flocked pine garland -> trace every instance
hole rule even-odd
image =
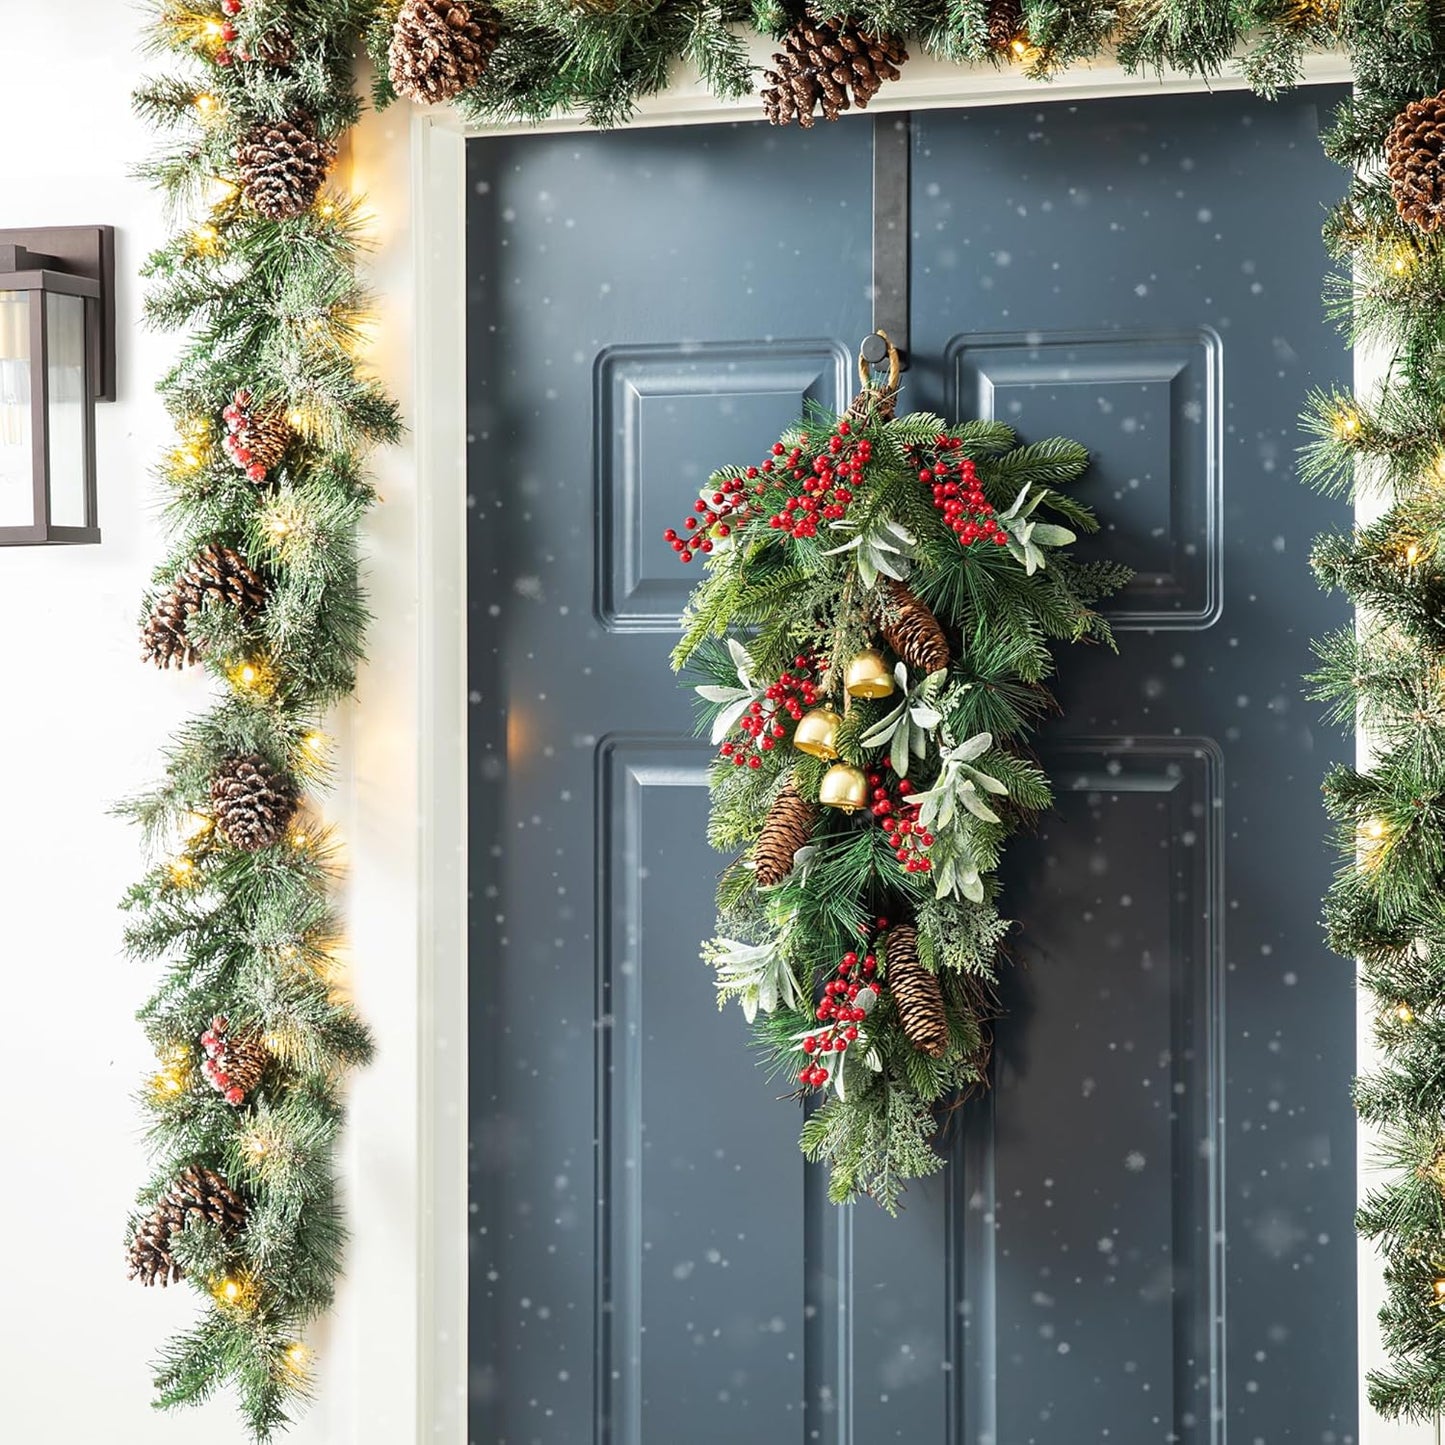
[[[368,302],[356,275],[363,234],[356,202],[327,183],[338,140],[359,113],[351,82],[352,53],[372,7],[353,0],[164,0],[148,34],[154,49],[182,63],[138,92],[138,108],[168,139],[145,171],[164,193],[177,224],[148,264],[147,321],[186,333],[177,361],[159,385],[178,435],[161,466],[171,547],[146,601],[141,651],[159,667],[203,667],[215,698],[171,743],[162,782],[126,808],[145,830],[153,864],[127,896],[129,952],[163,967],[162,983],[139,1015],[159,1062],[144,1091],[154,1166],[130,1226],[130,1273],[146,1284],[186,1281],[201,1297],[200,1321],[166,1348],[155,1375],[159,1406],[193,1403],[231,1385],[251,1435],[264,1441],[286,1424],[309,1390],[308,1324],[329,1307],[345,1243],[334,1161],[345,1073],[368,1059],[371,1039],[342,992],[341,923],[333,902],[335,844],[314,800],[329,774],[325,712],[352,692],[366,618],[358,574],[358,526],[374,495],[362,469],[366,449],[399,435],[396,407],[356,366],[358,327]]]
[[[1041,80],[1110,47],[1126,70],[1214,74],[1234,66],[1265,95],[1298,81],[1309,48],[1340,45],[1352,58],[1357,85],[1326,142],[1333,157],[1362,171],[1327,229],[1345,273],[1332,295],[1349,335],[1381,341],[1394,361],[1375,398],[1315,397],[1306,476],[1331,489],[1378,484],[1392,505],[1379,524],[1319,544],[1315,570],[1365,609],[1362,629],[1323,641],[1317,688],[1345,724],[1360,714],[1382,746],[1374,768],[1336,771],[1326,786],[1345,857],[1327,912],[1335,947],[1363,958],[1385,1064],[1357,1087],[1360,1112],[1382,1130],[1389,1171],[1359,1219],[1386,1258],[1389,1298],[1381,1317],[1391,1366],[1370,1376],[1371,1402],[1386,1415],[1429,1419],[1445,1405],[1445,919],[1436,900],[1445,892],[1445,712],[1440,535],[1445,523],[1445,434],[1439,345],[1445,313],[1445,252],[1439,242],[1445,19],[1421,0],[1128,0],[856,0],[818,10],[799,0],[216,0],[161,7],[156,43],[196,59],[194,74],[147,88],[142,108],[181,137],[150,169],[181,210],[197,215],[153,261],[152,320],[198,331],[164,388],[182,435],[168,464],[177,542],[148,605],[143,648],[160,665],[204,663],[224,698],[176,742],[165,786],[133,808],[165,855],[132,894],[134,951],[170,961],[166,985],[143,1015],[163,1060],[147,1099],[156,1116],[157,1170],[133,1229],[152,1278],[184,1272],[209,1295],[203,1324],[169,1353],[160,1375],[163,1404],[200,1398],[230,1379],[258,1438],[275,1430],[306,1383],[300,1326],[328,1300],[338,1257],[330,1161],[338,1069],[366,1055],[365,1031],[323,988],[334,930],[324,843],[229,844],[216,821],[225,807],[251,842],[296,822],[292,808],[323,773],[316,719],[349,688],[362,630],[352,544],[367,494],[356,453],[397,429],[390,403],[357,380],[347,342],[357,308],[355,215],[345,199],[307,196],[354,111],[347,61],[362,29],[378,65],[377,100],[451,101],[477,122],[577,111],[596,124],[621,123],[683,63],[725,98],[760,89],[770,119],[803,124],[861,106],[915,54],[1015,66]],[[770,69],[757,77],[747,63],[749,29],[781,42]],[[263,219],[301,201],[309,207],[291,219]],[[775,829],[776,853],[803,825]],[[237,193],[242,161],[257,184]]]

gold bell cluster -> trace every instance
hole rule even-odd
[[[839,761],[838,735],[843,719],[833,708],[821,706],[812,709],[800,719],[794,733],[793,744],[798,750],[832,764],[821,781],[819,799],[822,805],[848,813],[862,809],[868,803],[868,786],[865,774],[855,766]],[[844,672],[844,688],[849,697],[880,698],[891,695],[896,689],[894,676],[878,649],[868,648],[856,654],[848,663]]]

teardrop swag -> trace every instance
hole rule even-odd
[[[1065,491],[1087,468],[1085,449],[1060,437],[1021,447],[1007,425],[983,420],[952,426],[929,414],[897,415],[899,352],[884,335],[891,366],[881,385],[861,359],[864,389],[842,417],[815,410],[782,436],[759,463],[715,472],[682,527],[665,534],[681,561],[704,560],[708,574],[692,595],[673,665],[698,676],[699,716],[720,749],[710,772],[712,843],[744,854],[724,871],[718,890],[718,933],[703,950],[718,972],[719,1000],[740,1002],[773,1070],[819,1101],[802,1128],[804,1154],[828,1162],[835,1203],[868,1194],[892,1213],[907,1181],[943,1167],[932,1145],[935,1104],[987,1082],[989,1016],[998,945],[1010,925],[999,915],[997,869],[1005,840],[1051,801],[1047,779],[1025,751],[1035,724],[1052,709],[1050,641],[1113,641],[1095,604],[1127,581],[1129,569],[1104,561],[1077,562],[1064,550],[1097,525],[1090,510]]]

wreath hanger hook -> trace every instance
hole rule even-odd
[[[886,331],[880,328],[864,338],[859,350],[858,367],[861,383],[865,392],[875,387],[871,372],[886,360],[888,365],[887,382],[881,389],[891,395],[897,392],[901,376],[902,364],[899,350],[889,337]]]

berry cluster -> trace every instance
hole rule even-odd
[[[920,469],[919,481],[931,485],[934,505],[943,515],[946,523],[966,548],[979,541],[991,541],[998,545],[1006,545],[1007,535],[994,516],[994,508],[987,500],[979,483],[974,462],[968,457],[956,458],[949,455],[961,449],[961,440],[941,435],[935,439],[936,453],[931,464]]]
[[[683,562],[690,562],[698,552],[710,553],[716,541],[729,537],[736,527],[771,505],[777,508],[768,519],[770,527],[798,538],[817,536],[820,523],[843,519],[872,457],[872,444],[865,436],[854,437],[850,421],[842,420],[810,463],[806,456],[812,439],[805,433],[791,449],[781,441],[774,444],[768,457],[758,465],[748,467],[742,477],[724,480],[713,493],[694,502],[694,515],[686,518],[681,529],[668,528],[663,536]]]
[[[229,1072],[231,1044],[227,1034],[229,1020],[224,1016],[216,1016],[207,1030],[202,1035],[200,1041],[206,1056],[202,1064],[202,1070],[209,1083],[220,1093],[228,1104],[238,1107],[244,1103],[246,1093],[231,1077]]]
[[[208,25],[208,36],[222,42],[212,57],[217,65],[228,68],[237,61],[250,62],[255,58],[251,52],[244,48],[231,49],[238,36],[238,31],[229,18],[212,26]],[[243,0],[220,0],[220,8],[225,17],[236,17],[243,8]]]
[[[824,997],[815,1010],[815,1018],[826,1027],[804,1036],[801,1049],[810,1057],[799,1075],[799,1080],[805,1087],[817,1087],[827,1084],[830,1071],[812,1060],[819,1055],[844,1053],[859,1037],[857,1024],[865,1019],[869,1011],[859,1000],[865,989],[876,994],[878,985],[873,981],[877,970],[877,957],[871,951],[862,957],[856,952],[849,951],[837,967],[838,977],[829,981],[824,988]]]
[[[787,450],[781,442],[774,444],[771,458],[763,463],[761,471],[768,474],[771,487],[760,481],[754,490],[761,496],[765,491],[781,489],[788,493],[780,509],[769,517],[769,526],[798,538],[816,536],[819,522],[843,519],[872,454],[871,442],[865,437],[853,438],[849,421],[843,420],[826,440],[825,447],[810,464],[805,464],[803,447],[810,441],[804,434],[802,444]],[[789,482],[801,482],[801,495],[792,495]],[[754,476],[756,469],[749,469],[748,476]]]
[[[909,779],[893,777],[891,763],[885,763],[886,773],[877,771],[868,774],[871,796],[870,812],[878,818],[898,862],[908,873],[931,872],[932,863],[926,852],[934,843],[934,836],[918,824],[919,808],[909,800],[915,790]]]
[[[782,673],[778,680],[766,689],[763,700],[753,702],[737,724],[746,739],[757,745],[751,750],[746,743],[723,742],[719,755],[731,758],[735,766],[761,767],[760,751],[772,751],[787,730],[779,715],[784,712],[795,723],[800,720],[805,710],[816,706],[818,698],[814,678],[821,669],[816,659],[801,654],[794,659],[793,668]]]
[[[727,538],[737,524],[753,512],[743,480],[735,478],[724,480],[709,498],[699,498],[694,504],[694,514],[685,519],[681,536],[676,529],[668,528],[663,535],[683,563],[689,563],[697,552],[711,553],[715,541]],[[756,469],[750,469],[749,475],[756,475]]]
[[[249,480],[255,483],[264,483],[267,478],[267,469],[253,454],[246,444],[248,431],[252,422],[252,413],[239,400],[233,399],[224,409],[222,414],[227,428],[227,433],[222,442],[223,448],[233,464],[244,472]]]

